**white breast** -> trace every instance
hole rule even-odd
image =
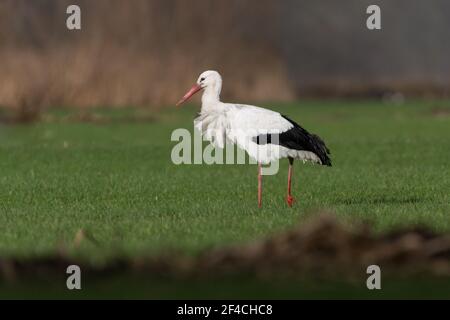
[[[215,147],[224,148],[227,140],[227,133],[229,130],[229,122],[225,113],[221,112],[213,112],[206,112],[200,113],[198,117],[194,121],[194,127],[201,132],[203,137],[207,140],[211,142]]]

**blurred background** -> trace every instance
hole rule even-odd
[[[25,113],[51,106],[91,107],[96,106],[155,106],[172,105],[196,79],[199,73],[207,69],[217,69],[225,77],[224,98],[246,102],[271,101],[290,101],[305,97],[366,97],[402,99],[406,96],[448,98],[450,86],[450,20],[448,16],[450,4],[449,0],[407,0],[385,1],[373,0],[321,1],[293,0],[234,0],[224,1],[198,0],[194,1],[178,0],[77,0],[0,0],[0,104],[2,108],[16,108]],[[69,4],[79,4],[82,12],[82,31],[70,31],[66,29],[66,9]],[[382,12],[382,31],[369,31],[366,27],[366,8],[371,4],[380,4]]]
[[[450,297],[450,197],[449,155],[450,145],[450,0],[441,0],[69,0],[0,0],[0,198],[0,297],[75,297],[65,287],[65,266],[80,258],[90,281],[82,295],[128,298],[139,297],[275,298],[348,297]],[[256,166],[177,166],[169,160],[177,141],[169,140],[175,128],[192,128],[192,121],[200,96],[191,101],[196,105],[175,111],[171,109],[206,69],[216,69],[224,76],[223,101],[266,105],[288,115],[323,138],[332,151],[333,167],[330,171],[318,166],[300,166],[294,183],[298,201],[294,211],[284,204],[288,161],[282,163],[279,175],[266,178],[263,210],[256,208]],[[383,296],[365,290],[367,264],[383,266]],[[81,31],[66,29],[67,7],[73,3],[81,7]],[[382,30],[367,30],[367,6],[380,5]],[[352,276],[351,286],[341,286],[341,271]],[[389,268],[399,276],[399,282],[386,281]],[[320,283],[322,276],[337,276],[338,282]],[[194,279],[184,283],[179,276],[191,273]],[[16,280],[22,281],[23,289],[11,289]],[[432,279],[424,278],[426,273],[447,277]],[[318,217],[310,224],[305,222],[310,217]],[[209,275],[217,276],[217,282],[210,281]],[[407,277],[413,271],[421,277]],[[91,276],[100,275],[98,284]],[[349,224],[356,232],[346,231]]]

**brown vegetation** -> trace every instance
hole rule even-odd
[[[257,20],[270,14],[273,9],[270,0],[260,1],[257,9],[258,15],[251,15],[255,10],[249,1],[222,1],[213,3],[205,0],[190,2],[181,0],[155,1],[136,0],[131,3],[117,0],[78,1],[82,9],[82,31],[68,31],[65,26],[65,8],[71,1],[46,1],[32,2],[20,0],[4,1],[0,7],[0,37],[2,44],[0,55],[0,105],[16,108],[22,113],[27,114],[46,106],[101,106],[154,105],[173,104],[196,79],[199,73],[207,69],[218,69],[226,79],[225,95],[231,98],[238,96],[245,100],[277,100],[291,98],[291,92],[276,48],[262,37],[254,37],[255,33],[263,33],[268,29]]]
[[[327,215],[320,215],[308,222],[292,229],[249,244],[207,250],[196,256],[188,256],[173,252],[158,256],[113,260],[102,266],[83,264],[82,271],[100,275],[104,274],[134,272],[160,277],[176,278],[180,277],[195,278],[206,278],[228,276],[248,276],[267,279],[285,278],[294,279],[310,275],[321,276],[338,275],[348,277],[364,274],[369,265],[376,264],[382,268],[383,274],[408,275],[421,273],[446,276],[450,276],[450,235],[441,235],[422,229],[400,230],[381,235],[374,234],[367,225],[350,228],[339,223],[334,217]],[[67,257],[64,249],[59,256],[26,259],[0,258],[0,278],[12,280],[26,275],[41,276],[50,276],[65,269],[68,265],[81,263]],[[103,245],[85,231],[79,231],[75,237],[73,245],[76,249],[82,244],[92,244],[97,247]]]
[[[383,97],[387,94],[399,92],[404,96],[437,97],[449,97],[450,73],[448,32],[450,21],[445,14],[450,8],[448,0],[435,0],[432,4],[419,0],[379,1],[383,8],[383,30],[370,32],[365,26],[365,11],[371,0],[349,0],[345,4],[330,0],[313,1],[299,0],[198,0],[194,1],[178,0],[79,0],[75,1],[63,0],[2,0],[0,6],[0,106],[16,108],[19,121],[29,121],[47,106],[138,106],[172,105],[196,79],[198,74],[207,69],[218,69],[225,78],[224,99],[246,102],[290,100],[299,97]],[[66,7],[74,2],[82,9],[82,31],[69,31],[66,27]]]

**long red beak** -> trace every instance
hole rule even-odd
[[[183,97],[176,105],[177,106],[178,106],[182,104],[188,100],[190,98],[196,93],[202,89],[203,88],[199,85],[197,84],[193,86]]]

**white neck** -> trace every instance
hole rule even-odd
[[[216,83],[215,85],[211,86],[207,86],[204,91],[202,97],[202,109],[208,109],[209,106],[212,106],[220,102],[221,83]]]

